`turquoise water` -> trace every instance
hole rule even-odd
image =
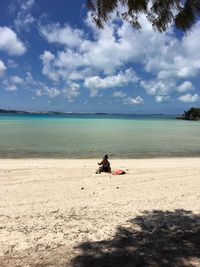
[[[115,115],[73,115],[59,116],[37,115],[6,115],[0,114],[0,158],[40,157],[57,158],[61,157],[72,158],[98,158],[107,153],[114,158],[168,157],[173,156],[200,156],[200,122],[177,120],[173,117],[153,116]]]

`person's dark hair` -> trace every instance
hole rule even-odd
[[[103,157],[106,159],[108,159],[108,155],[107,154]]]

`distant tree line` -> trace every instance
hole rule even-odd
[[[18,111],[10,109],[0,109],[0,113],[18,113]]]

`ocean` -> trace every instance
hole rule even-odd
[[[104,154],[108,154],[112,158],[136,158],[159,157],[169,157],[200,156],[200,122],[192,121],[176,120],[175,116],[149,115],[76,115],[35,115],[29,114],[25,115],[17,114],[0,114],[0,158],[32,158],[36,157],[45,158],[101,158]]]

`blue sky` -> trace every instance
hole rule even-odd
[[[94,112],[125,113],[161,113],[176,114],[181,113],[192,106],[200,106],[199,78],[200,68],[200,51],[199,47],[200,29],[200,21],[196,24],[190,32],[186,34],[179,33],[171,27],[163,34],[154,31],[145,17],[141,16],[140,21],[142,25],[142,31],[135,30],[126,22],[122,22],[113,14],[109,23],[101,31],[95,26],[85,5],[85,1],[79,1],[53,0],[49,1],[33,0],[1,0],[0,43],[0,108],[9,108],[21,110],[39,111]]]

